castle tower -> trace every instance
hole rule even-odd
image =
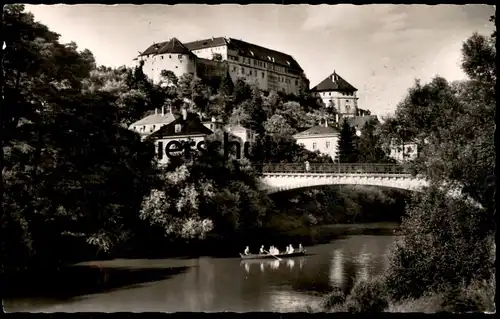
[[[335,107],[338,114],[344,117],[350,117],[358,115],[358,99],[356,95],[357,89],[341,77],[334,71],[330,75],[312,89],[311,91],[319,95],[326,107]]]
[[[138,57],[145,61],[143,69],[145,74],[157,84],[161,78],[161,71],[165,70],[173,72],[177,78],[187,73],[195,75],[196,73],[196,56],[188,49],[175,37],[166,42],[155,44],[151,46]]]

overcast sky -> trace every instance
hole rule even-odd
[[[47,25],[52,30],[62,35],[61,42],[75,41],[81,49],[88,48],[94,53],[97,63],[110,66],[131,65],[132,59],[154,42],[162,42],[174,36],[185,42],[216,36],[228,36],[280,51],[292,55],[304,69],[313,86],[335,71],[358,89],[360,108],[367,109],[378,115],[392,113],[416,78],[427,81],[438,74],[452,81],[465,78],[460,68],[460,49],[463,41],[474,32],[490,35],[494,26],[488,20],[495,10],[493,6],[479,5],[368,5],[358,6],[345,4],[337,5],[292,5],[284,6],[264,4],[260,5],[194,5],[26,5],[27,10],[35,14],[35,19]]]

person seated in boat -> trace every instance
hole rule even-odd
[[[264,245],[262,245],[259,251],[259,254],[265,254],[265,252]]]
[[[272,255],[276,255],[280,253],[279,252],[274,246],[271,246],[270,250],[270,254]]]
[[[302,245],[300,244],[302,243],[299,243],[298,252],[303,252],[304,250]]]
[[[250,254],[249,247],[250,246],[246,246],[244,253],[244,255],[249,255]]]
[[[292,245],[290,243],[288,253],[291,254],[295,253],[294,252],[294,249]]]

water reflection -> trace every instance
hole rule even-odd
[[[269,263],[269,267],[270,266],[272,270],[277,270],[280,266],[280,261],[277,259]]]
[[[98,277],[97,268],[93,278],[86,278],[87,283],[118,287],[113,290],[89,290],[85,293],[68,295],[66,300],[33,298],[29,302],[25,299],[9,299],[4,302],[4,307],[7,311],[78,312],[142,312],[146,311],[161,312],[203,312],[226,311],[244,312],[251,311],[296,311],[319,302],[322,295],[331,291],[334,286],[348,291],[357,280],[368,279],[383,270],[385,266],[384,256],[393,239],[389,236],[354,236],[328,244],[308,247],[308,256],[278,260],[241,260],[237,258],[218,258],[143,260],[119,260],[104,262],[102,272]],[[185,270],[165,279],[160,278],[149,282],[145,280],[133,286],[117,286],[113,283],[122,277],[129,278],[135,273],[134,277],[149,278],[145,275],[139,276],[141,272],[150,272],[169,269],[180,269],[181,266]],[[53,278],[54,282],[64,281],[73,286],[81,275],[73,274],[67,277]],[[110,267],[128,267],[129,273],[125,275],[106,271]]]
[[[344,261],[343,257],[344,258],[342,249],[336,249],[333,254],[333,258],[331,263],[332,265],[330,273],[330,282],[331,280],[333,286],[342,287],[343,282],[344,268],[343,269]]]
[[[366,244],[364,244],[362,249],[358,256],[357,255],[358,269],[357,273],[358,279],[359,280],[367,281],[370,278],[369,273],[369,263],[371,260],[371,254],[367,252],[367,248]]]

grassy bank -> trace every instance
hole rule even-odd
[[[358,281],[347,295],[338,290],[332,292],[323,298],[324,299],[322,311],[331,312],[391,312],[402,313],[419,312],[426,313],[449,312],[495,312],[495,289],[496,285],[494,281],[476,281],[467,286],[463,286],[453,289],[445,290],[441,292],[428,293],[418,298],[407,298],[396,300],[387,289],[384,284],[384,280],[382,277],[369,281]]]

